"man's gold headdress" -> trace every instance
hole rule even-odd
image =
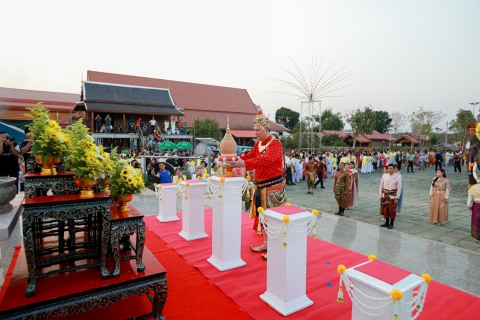
[[[270,128],[270,122],[268,118],[264,115],[260,105],[258,105],[256,119],[255,117],[254,124],[260,127],[263,131],[266,128]]]

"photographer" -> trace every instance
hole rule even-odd
[[[19,156],[19,152],[16,150],[11,138],[6,131],[0,131],[0,176],[8,176],[16,178],[18,184],[19,173],[20,169],[17,158]],[[18,188],[17,191],[18,194]]]

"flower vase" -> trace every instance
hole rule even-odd
[[[111,179],[107,178],[105,178],[103,182],[104,190],[104,192],[110,194],[111,192],[110,185],[111,187],[111,181],[112,183]]]
[[[92,179],[86,178],[75,178],[75,185],[81,188],[80,195],[80,197],[85,198],[90,198],[94,196],[94,193],[92,187],[96,185],[97,185],[97,181]]]
[[[117,211],[121,213],[129,212],[130,209],[127,203],[133,200],[133,194],[129,194],[124,197],[125,196],[117,195],[113,196],[113,200],[119,204],[117,208]]]
[[[41,175],[56,175],[57,173],[56,169],[54,166],[59,163],[60,163],[60,157],[56,156],[47,156],[35,155],[35,157],[37,164],[42,165]]]

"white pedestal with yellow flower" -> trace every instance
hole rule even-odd
[[[206,181],[198,180],[187,180],[177,183],[179,194],[182,200],[182,230],[178,235],[188,241],[209,237],[208,236],[205,231],[204,213]]]
[[[161,222],[165,222],[178,221],[179,219],[176,213],[176,200],[178,192],[177,191],[177,185],[173,183],[166,183],[160,184],[155,185],[155,194],[159,201],[159,213],[156,218]]]
[[[247,264],[241,259],[241,237],[242,205],[242,196],[247,184],[247,179],[239,177],[211,176],[208,180],[208,188],[211,192],[210,196],[213,202],[212,233],[212,256],[206,260],[219,270],[223,271],[243,266]]]
[[[423,274],[419,276],[407,271],[377,260],[374,255],[369,255],[369,261],[348,269],[343,265],[338,265],[338,271],[340,274],[340,286],[337,301],[344,302],[344,293],[346,292],[352,301],[352,319],[358,320],[377,319],[389,319],[399,320],[416,319],[420,314],[423,309],[429,282],[431,279],[428,274]]]
[[[306,268],[307,246],[307,236],[315,225],[318,212],[315,209],[312,213],[299,208],[287,205],[287,206],[271,208],[260,213],[260,218],[263,223],[268,236],[267,250],[268,254],[267,267],[267,291],[259,297],[281,314],[286,316],[312,305],[314,303],[306,296]]]

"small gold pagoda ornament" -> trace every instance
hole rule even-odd
[[[229,165],[230,161],[234,161],[238,159],[236,154],[237,150],[237,144],[231,134],[229,124],[229,116],[227,116],[227,122],[226,133],[222,140],[220,144],[220,154],[219,159],[222,163],[222,167],[225,173],[225,176],[233,176],[233,169],[231,165]]]

